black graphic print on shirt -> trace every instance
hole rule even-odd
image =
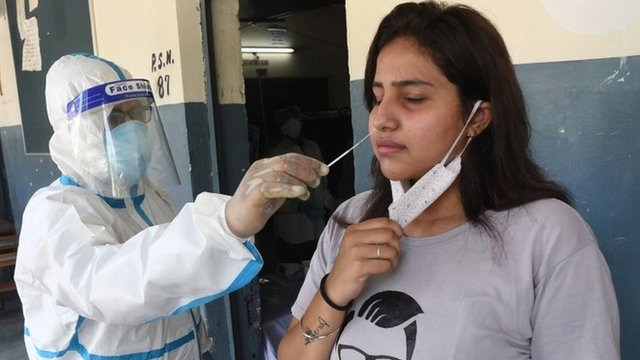
[[[394,291],[384,291],[375,294],[365,300],[358,310],[350,310],[345,319],[342,332],[335,345],[339,360],[411,360],[416,345],[417,327],[416,316],[424,313],[418,303],[410,296],[402,292]],[[358,329],[364,326],[363,332],[353,331],[357,334],[366,334],[366,336],[355,336],[349,335],[349,325]]]

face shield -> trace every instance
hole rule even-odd
[[[74,154],[80,168],[81,174],[89,184],[103,184],[95,188],[111,188],[111,194],[100,194],[117,198],[131,197],[141,195],[144,191],[142,184],[149,184],[155,187],[164,187],[178,185],[179,179],[154,100],[150,83],[143,79],[131,79],[107,83],[87,89],[67,104],[68,125]]]

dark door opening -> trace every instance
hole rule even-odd
[[[353,134],[351,122],[349,80],[347,60],[345,1],[321,1],[305,2],[275,1],[271,7],[260,7],[261,1],[242,1],[240,11],[242,47],[291,47],[295,51],[290,54],[277,54],[249,53],[243,55],[247,114],[249,131],[251,161],[272,155],[286,149],[315,157],[318,151],[326,164],[353,145]],[[313,195],[308,202],[288,201],[256,237],[256,243],[266,263],[260,275],[260,295],[265,359],[274,359],[277,346],[291,319],[290,311],[303,280],[312,254],[317,244],[318,224],[322,223],[321,230],[337,205],[354,194],[354,175],[353,158],[350,154],[334,165],[326,179],[326,195]],[[289,125],[299,121],[300,135],[292,136]]]

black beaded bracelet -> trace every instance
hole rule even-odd
[[[335,304],[328,296],[326,290],[326,280],[329,274],[328,272],[321,280],[319,289],[322,298],[329,306],[338,311],[345,311],[350,308],[353,302],[353,300],[349,301],[346,305],[342,306]]]

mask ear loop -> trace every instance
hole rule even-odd
[[[474,105],[473,109],[467,119],[463,128],[456,138],[452,145],[441,162],[443,166],[448,162],[450,156],[456,145],[460,139],[463,135],[468,125],[482,103],[482,100],[477,100]],[[461,152],[461,154],[463,153],[469,144],[472,139],[473,138],[469,138],[466,143]]]

